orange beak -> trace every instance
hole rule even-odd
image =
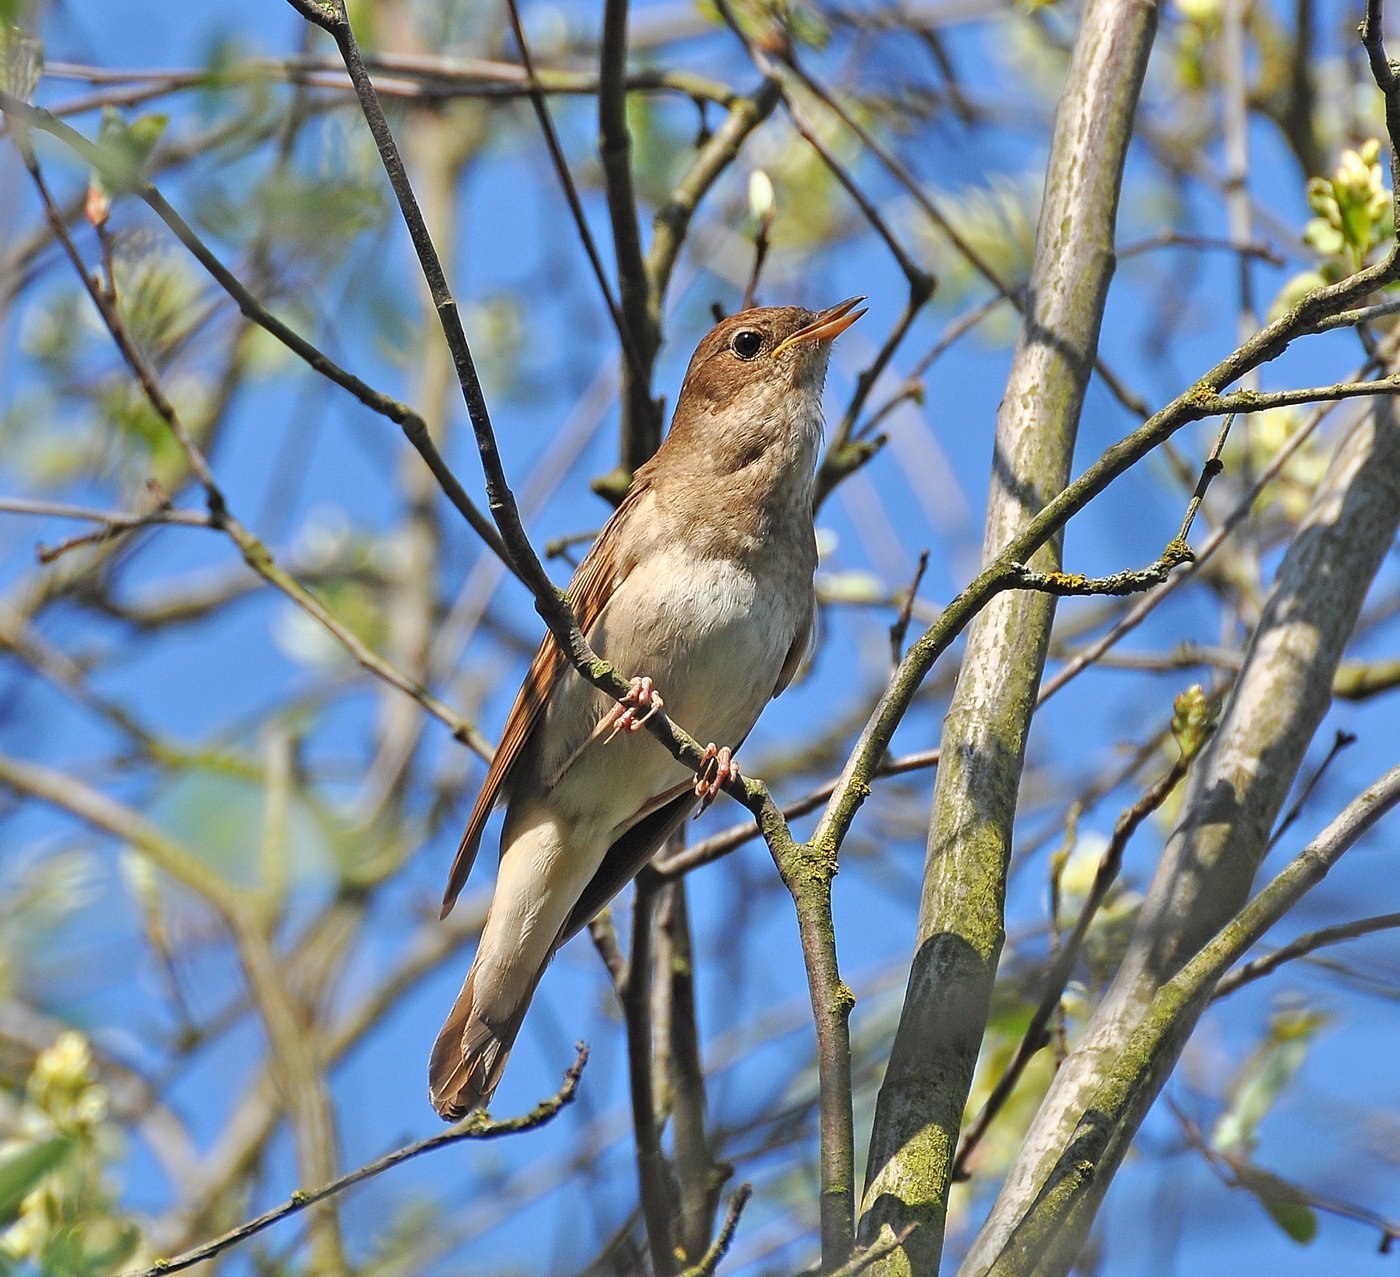
[[[781,354],[788,346],[815,341],[831,341],[847,329],[866,313],[866,309],[853,309],[866,299],[857,295],[819,313],[813,322],[784,339],[773,351],[774,356]]]

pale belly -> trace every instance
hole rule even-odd
[[[790,649],[809,617],[811,582],[799,572],[760,577],[729,560],[703,559],[679,550],[653,558],[646,574],[633,573],[617,590],[589,637],[595,649],[626,677],[650,676],[665,702],[665,713],[699,741],[738,747],[771,697]],[[557,777],[547,805],[578,831],[610,841],[660,796],[693,776],[646,732],[620,733],[608,744],[599,739],[578,752],[612,703],[570,670],[561,683],[525,772],[536,795],[542,779]]]

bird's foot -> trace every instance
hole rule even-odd
[[[612,708],[599,725],[599,730],[609,729],[604,744],[610,743],[621,731],[635,732],[642,729],[646,722],[664,707],[664,699],[655,690],[653,680],[648,676],[631,679],[629,690]]]
[[[728,781],[739,779],[741,775],[739,767],[730,747],[718,747],[712,742],[706,746],[701,768],[698,772],[694,787],[695,794],[701,800],[696,815],[703,813]]]

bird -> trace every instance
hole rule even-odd
[[[593,649],[631,680],[626,698],[615,701],[581,678],[551,635],[545,635],[516,697],[450,871],[440,916],[446,918],[466,882],[493,806],[506,805],[494,893],[473,962],[432,1050],[429,1065],[429,1100],[443,1120],[456,1121],[490,1102],[537,986],[555,950],[592,920],[685,821],[739,773],[734,755],[768,701],[786,689],[808,648],[814,622],[816,551],[813,516],[815,472],[824,433],[822,395],[832,341],[865,313],[857,296],[819,312],[793,306],[751,308],[722,319],[700,342],[690,361],[667,435],[653,456],[636,470],[631,486],[581,562],[565,595]],[[699,774],[684,766],[642,728],[663,706],[674,722],[708,745]]]

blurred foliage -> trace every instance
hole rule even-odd
[[[1293,526],[1305,514],[1317,485],[1325,472],[1329,458],[1326,440],[1315,432],[1291,454],[1276,478],[1263,489],[1255,503],[1255,514],[1264,526]],[[1298,408],[1280,408],[1252,414],[1242,428],[1232,433],[1222,458],[1230,474],[1258,475],[1276,458],[1282,448],[1304,423],[1306,410]]]
[[[1332,176],[1311,178],[1306,185],[1307,203],[1315,215],[1307,224],[1302,237],[1318,258],[1318,265],[1287,280],[1270,309],[1269,319],[1280,317],[1318,286],[1339,281],[1367,265],[1380,247],[1394,241],[1393,200],[1386,185],[1379,140],[1371,137],[1357,149],[1344,149]]]
[[[178,57],[161,29],[139,33],[143,66],[191,60],[192,82],[69,117],[104,153],[98,175],[40,149],[86,265],[114,290],[119,312],[246,522],[353,635],[492,732],[540,631],[528,606],[435,493],[424,499],[409,446],[241,315],[130,190],[152,179],[262,302],[357,375],[422,412],[472,495],[479,476],[456,390],[433,366],[438,333],[371,139],[334,74],[289,75],[287,58],[330,56],[330,42],[252,29],[240,12],[215,6]],[[162,828],[251,905],[286,976],[295,1015],[319,1049],[377,995],[380,1020],[355,1047],[394,1055],[419,1087],[417,996],[443,960],[432,887],[481,767],[410,702],[370,679],[323,624],[246,575],[226,541],[182,528],[150,529],[34,567],[32,548],[56,535],[17,532],[0,602],[0,727]],[[513,475],[540,477],[528,514],[544,541],[600,522],[580,473],[612,463],[616,409],[608,406],[576,470],[557,474],[560,426],[615,345],[527,102],[492,79],[491,63],[516,56],[495,8],[470,1],[349,4],[419,188],[458,210],[447,264]],[[269,1063],[217,914],[119,839],[59,836],[6,796],[0,814],[19,851],[0,862],[0,995],[49,1019],[111,1016],[129,1052],[210,1149],[238,1137]],[[741,28],[780,66],[788,53],[917,174],[959,235],[1009,285],[1027,279],[1041,199],[1041,167],[1079,10],[1032,0],[950,25],[907,8],[732,0]],[[1012,893],[1008,941],[967,1112],[979,1110],[1019,1046],[1060,938],[1088,899],[1116,815],[1166,768],[1203,747],[1218,697],[1183,682],[1166,649],[1186,635],[1228,647],[1257,606],[1261,568],[1305,513],[1338,435],[1324,425],[1256,500],[1247,554],[1222,553],[1169,633],[1147,626],[1170,681],[1088,693],[1032,743],[1021,821],[1053,830],[1016,863],[1033,888]],[[888,676],[889,634],[919,549],[936,547],[919,603],[930,613],[972,570],[995,401],[985,358],[954,348],[880,425],[892,444],[822,511],[820,658],[805,666],[793,719],[756,742],[788,800],[830,777]],[[736,901],[694,963],[719,1004],[720,1034],[701,1017],[715,1153],[759,1184],[733,1271],[797,1271],[812,1259],[817,1079],[790,922],[759,847],[704,880]],[[0,251],[14,338],[0,421],[5,491],[108,509],[149,509],[152,479],[178,508],[204,508],[183,454],[122,363],[23,191]],[[1317,39],[1308,129],[1288,120],[1294,13],[1256,3],[1246,15],[1259,215],[1254,234],[1289,257],[1293,279],[1258,261],[1249,266],[1259,302],[1277,292],[1273,312],[1377,259],[1393,232],[1379,109],[1360,60]],[[666,358],[676,364],[712,301],[731,304],[747,280],[760,227],[772,243],[757,290],[764,301],[807,300],[839,279],[872,294],[873,312],[833,362],[829,419],[882,338],[872,325],[905,285],[849,194],[779,106],[704,197],[666,300]],[[62,1033],[0,1103],[0,1274],[85,1277],[131,1266],[145,1232],[179,1231],[187,1184],[169,1167],[148,1228],[128,1218],[113,1167],[152,1155],[110,1111],[85,1038]],[[616,1092],[590,1074],[566,1142],[536,1165],[506,1141],[344,1213],[362,1277],[444,1272],[498,1216],[518,1221],[522,1273],[550,1250],[537,1196],[558,1192],[566,1238],[637,1232]],[[1118,240],[1220,233],[1221,0],[1177,0],[1165,14],[1140,113]],[[878,782],[843,855],[837,902],[870,986],[853,1019],[856,1127],[867,1132],[901,1004],[928,807],[928,772]],[[1300,1189],[1256,1164],[1337,1022],[1301,1001],[1214,1050],[1218,1113],[1206,1150],[1292,1239],[1310,1240],[1319,1219]],[[1135,856],[1094,917],[1048,1044],[1036,1054],[952,1197],[951,1229],[970,1228],[1125,950],[1147,866],[1176,819],[1181,785],[1136,835]],[[1233,341],[1239,260],[1176,245],[1136,260],[1108,347],[1153,392],[1196,367],[1199,348]],[[819,96],[788,80],[794,111],[868,196],[918,265],[940,277],[934,316],[920,314],[865,407],[867,417],[943,337],[948,311],[984,306],[993,290]],[[667,89],[627,97],[642,240],[725,112]],[[697,72],[749,93],[758,72],[713,5],[659,10],[689,34],[671,39],[651,6],[634,6],[633,70]],[[322,1076],[349,1148],[378,1150],[423,1114],[337,1058]],[[605,267],[613,261],[591,94],[549,98]],[[597,64],[595,7],[526,4],[523,16],[540,65],[583,73]],[[284,1126],[275,1123],[198,1223],[239,1218],[291,1174]],[[1309,416],[1286,408],[1256,414],[1230,437],[1222,486],[1264,470]],[[0,0],[0,78],[28,95],[43,63],[28,4]],[[936,740],[954,666],[945,660],[902,731],[911,750]],[[306,1272],[302,1248],[279,1240],[247,1261],[260,1273]],[[1021,321],[1003,304],[973,331],[1003,357]],[[1132,490],[1147,522],[1178,501],[1161,472]],[[130,87],[49,79],[36,92],[46,104]],[[1118,437],[1130,425],[1093,390],[1085,430]],[[612,991],[599,980],[574,1010],[597,1007],[616,1046]],[[1063,608],[1069,649],[1107,617]],[[1179,437],[1187,473],[1215,431]],[[1106,553],[1130,544],[1119,506]],[[669,364],[654,389],[675,400]]]
[[[1377,246],[1394,239],[1392,200],[1384,180],[1379,139],[1371,138],[1357,150],[1343,150],[1336,172],[1329,178],[1318,177],[1309,181],[1307,188],[1308,204],[1317,215],[1305,228],[1304,239],[1324,257],[1345,257],[1352,271],[1360,270]]]
[[[105,1179],[105,1166],[115,1157],[119,1145],[115,1128],[109,1123],[107,1092],[96,1080],[90,1048],[81,1034],[67,1030],[38,1055],[22,1096],[12,1097],[0,1116],[0,1272],[33,1271],[45,1277],[105,1277],[131,1260],[141,1240],[136,1226],[115,1208],[114,1192]]]
[[[983,185],[934,195],[941,211],[961,239],[1003,280],[1013,285],[1027,279],[1032,256],[1041,195],[1040,179],[1031,173],[1015,178],[992,174]],[[986,288],[985,278],[921,215],[910,209],[907,219],[919,235],[925,259],[939,279],[938,297],[946,306],[964,304],[970,296]],[[1015,316],[1002,316],[978,329],[984,338],[1002,343],[1015,334]]]
[[[43,44],[16,22],[19,16],[19,0],[0,0],[0,88],[24,101],[29,101],[42,73],[43,67]]]

